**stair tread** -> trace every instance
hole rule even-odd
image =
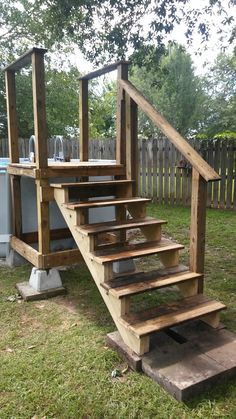
[[[95,208],[98,207],[110,206],[122,204],[138,203],[145,202],[149,202],[152,200],[147,198],[131,197],[133,198],[122,198],[108,199],[88,201],[84,201],[69,203],[65,203],[66,207],[70,209]]]
[[[109,180],[103,181],[105,180],[99,181],[77,182],[59,183],[53,183],[49,185],[52,187],[57,188],[61,188],[75,187],[79,188],[82,187],[101,186],[111,186],[127,184],[133,183],[136,181],[132,180],[128,180],[124,179],[126,180]]]
[[[154,218],[150,217],[144,217],[146,218],[138,219],[131,219],[123,221],[115,221],[107,222],[92,224],[81,225],[77,227],[76,226],[77,232],[78,231],[85,235],[95,234],[107,232],[112,231],[130,229],[143,227],[153,225],[158,225],[167,223],[167,221],[163,220],[158,220]]]
[[[120,318],[120,322],[128,329],[133,332],[136,336],[140,337],[160,330],[174,326],[187,321],[199,318],[205,315],[225,309],[225,305],[215,300],[212,300],[201,294],[198,295],[169,303],[146,311],[126,315]]]
[[[159,241],[140,243],[129,245],[118,249],[94,251],[96,252],[91,253],[91,258],[97,262],[102,264],[105,263],[134,258],[152,254],[165,252],[167,251],[183,249],[184,246],[173,242],[167,239],[162,239]]]
[[[148,291],[154,290],[184,282],[200,278],[203,275],[188,271],[180,273],[165,275],[158,274],[158,271],[156,271],[156,275],[154,278],[152,273],[152,279],[149,279],[147,273],[143,275],[143,281],[139,280],[138,282],[134,282],[130,284],[126,284],[122,286],[114,288],[108,287],[110,286],[106,284],[102,284],[104,288],[108,290],[110,294],[117,298],[121,298],[127,296],[138,294],[143,292]]]

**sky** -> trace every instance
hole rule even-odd
[[[185,34],[186,28],[184,22],[177,26],[172,33],[171,36],[166,37],[166,41],[168,44],[168,40],[174,40],[178,43],[186,47],[187,51],[190,53],[194,63],[196,74],[203,74],[207,72],[219,53],[221,52],[221,48],[220,35],[216,33],[222,16],[218,16],[216,13],[212,16],[206,15],[206,22],[208,21],[211,26],[211,36],[207,43],[202,43],[202,37],[195,31],[193,38],[192,45],[188,45]],[[81,72],[85,73],[93,70],[93,65],[84,59],[81,53],[77,50],[75,54],[71,58],[71,62],[78,67]],[[209,0],[191,0],[186,8],[186,9],[197,6],[200,10],[205,5],[209,4]],[[229,14],[233,14],[236,22],[236,7],[229,9],[227,0],[223,1],[224,7],[228,12]],[[233,50],[233,45],[230,46],[227,42],[227,38],[229,38],[230,30],[226,26],[225,39],[228,47],[227,52],[231,53]],[[151,18],[147,16],[144,21],[144,25],[148,26]],[[115,77],[115,73],[112,77]]]

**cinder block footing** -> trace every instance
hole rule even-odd
[[[19,293],[24,300],[27,301],[40,300],[49,298],[57,296],[66,293],[66,289],[63,287],[54,288],[47,290],[42,291],[38,291],[32,288],[29,284],[29,282],[24,282],[16,284],[16,288]]]
[[[218,383],[231,377],[236,377],[236,335],[222,328],[214,329],[200,321],[196,321],[169,330],[165,332],[159,332],[152,336],[151,343],[150,352],[140,357],[135,354],[125,345],[118,332],[110,333],[107,338],[108,344],[117,350],[130,366],[133,370],[141,370],[159,384],[179,401],[185,401],[213,387]]]

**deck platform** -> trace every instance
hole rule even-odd
[[[130,351],[122,341],[118,332],[110,333],[107,339],[109,345],[116,349],[129,365],[133,369],[139,371],[141,370],[154,380],[179,401],[186,401],[204,392],[209,390],[226,379],[232,377],[236,377],[236,335],[222,327],[214,329],[200,321],[195,321],[163,332],[159,332],[154,335],[151,340],[151,349],[149,353],[139,357]]]
[[[100,160],[101,161],[69,162],[48,162],[48,167],[40,169],[36,167],[36,163],[27,162],[23,163],[13,163],[9,164],[7,170],[9,174],[19,176],[26,176],[38,179],[42,177],[49,178],[61,177],[88,176],[121,176],[125,175],[125,169],[124,165],[114,162],[105,160],[104,161]]]

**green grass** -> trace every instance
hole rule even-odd
[[[120,378],[111,379],[111,373],[114,368],[121,368],[125,365],[114,351],[106,347],[105,338],[107,333],[115,329],[114,325],[97,289],[86,268],[82,265],[62,272],[63,281],[68,290],[67,297],[58,297],[50,300],[27,303],[20,301],[10,302],[5,299],[15,293],[14,284],[29,278],[30,266],[15,268],[0,267],[0,325],[1,329],[0,352],[0,418],[70,418],[184,418],[236,418],[236,381],[231,379],[185,405],[177,402],[160,387],[145,375],[130,371]],[[235,274],[236,248],[235,244],[236,222],[236,213],[209,209],[207,221],[206,274],[206,293],[211,296],[227,304],[228,310],[222,314],[222,320],[232,331],[236,332],[236,292]],[[149,214],[169,220],[165,230],[166,234],[176,239],[187,246],[189,230],[189,209],[180,207],[158,206],[152,204],[149,208]],[[183,254],[183,259],[187,261],[187,249]],[[153,265],[156,259],[150,258]],[[161,298],[166,299],[165,293]]]

